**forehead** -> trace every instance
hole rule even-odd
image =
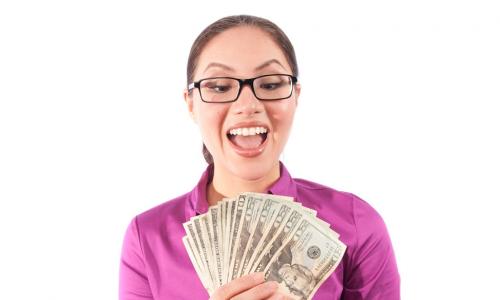
[[[272,70],[278,72],[291,73],[291,69],[282,50],[267,32],[255,27],[245,26],[238,27],[229,29],[217,35],[207,43],[199,56],[195,76],[201,76],[215,72],[224,72],[232,75],[245,76],[253,76],[257,74],[255,68],[270,60],[277,60],[278,63],[269,64],[268,68],[260,70],[260,73]],[[234,69],[231,71],[218,67],[211,67],[205,70],[209,64],[213,63],[224,64]]]

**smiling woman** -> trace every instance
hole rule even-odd
[[[291,196],[303,206],[318,211],[318,217],[325,221],[338,233],[347,250],[338,267],[322,284],[315,294],[315,299],[399,299],[399,276],[390,240],[382,218],[373,208],[357,196],[306,180],[293,178],[279,159],[289,137],[301,89],[298,79],[298,69],[293,46],[281,29],[268,20],[251,16],[242,15],[223,18],[208,26],[196,39],[189,55],[187,71],[187,87],[184,92],[184,99],[191,118],[199,127],[203,141],[203,150],[208,166],[198,183],[191,192],[166,202],[135,217],[128,227],[124,240],[120,272],[120,299],[205,299],[262,299],[297,299],[298,291],[291,295],[278,288],[275,282],[265,282],[261,273],[247,275],[233,280],[208,295],[193,268],[182,242],[184,231],[182,224],[192,217],[205,213],[224,198],[236,196],[243,192],[255,192]],[[293,277],[283,275],[283,284],[292,285]],[[321,278],[311,278],[311,282],[316,283]],[[297,261],[289,261],[290,265],[296,266]]]

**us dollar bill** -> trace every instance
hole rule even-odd
[[[206,216],[202,215],[192,218],[192,223],[193,221],[195,234],[194,236],[198,243],[200,252],[200,256],[205,267],[205,271],[206,277],[209,281],[209,286],[210,284],[212,290],[215,290],[215,286],[216,278],[213,277],[211,258],[212,254],[211,248],[206,233],[206,229],[204,230],[205,226],[202,222],[202,218],[206,220]]]
[[[245,208],[243,222],[240,233],[240,239],[241,240],[237,241],[238,247],[237,253],[238,253],[235,257],[235,261],[233,273],[233,278],[241,277],[241,274],[244,260],[247,254],[248,246],[253,236],[255,229],[256,224],[262,208],[264,200],[263,194],[257,193],[245,193],[247,200],[247,205]]]
[[[214,277],[216,278],[215,284],[217,288],[223,285],[222,272],[222,257],[221,240],[219,228],[218,223],[220,219],[220,211],[218,206],[213,206],[208,209],[208,223],[210,228],[209,235],[211,242],[212,249],[213,253],[213,260],[215,271]]]
[[[216,259],[214,241],[213,237],[212,226],[210,223],[210,218],[211,216],[209,210],[206,214],[202,215],[200,219],[202,225],[201,229],[202,229],[203,238],[207,246],[209,262],[209,271],[211,272],[213,280],[213,284],[216,289],[219,285],[219,280]]]
[[[229,246],[229,254],[230,252],[228,271],[228,282],[234,280],[233,272],[236,252],[237,248],[236,242],[240,233],[241,224],[243,220],[243,216],[244,208],[246,204],[246,195],[239,195],[236,201],[236,205],[232,222],[233,224],[231,233],[231,237],[229,241],[230,245]]]
[[[221,233],[221,240],[225,239],[224,238],[223,233],[224,235],[224,232],[222,228],[225,226],[225,219],[226,221],[225,214],[226,208],[225,203],[227,202],[223,201],[220,201],[217,205],[219,209],[220,214],[219,219],[219,226],[220,226],[219,230]]]
[[[263,198],[257,197],[250,193],[245,193],[245,199],[246,197],[245,205],[243,211],[239,230],[240,232],[235,242],[235,249],[234,247],[235,254],[233,257],[233,261],[230,268],[232,268],[232,276],[230,280],[233,280],[239,277],[239,272],[241,269],[240,265],[244,256],[244,252],[247,244],[251,235],[252,230],[255,217],[256,219],[256,212],[258,212]]]
[[[293,232],[281,247],[275,253],[264,270],[266,281],[277,281],[280,286],[280,290],[293,296],[293,299],[307,300],[311,299],[319,287],[331,274],[336,268],[345,252],[346,246],[314,219],[306,216],[300,220],[299,225],[294,228]]]
[[[218,229],[220,233],[220,241],[221,263],[221,277],[223,282],[225,282],[224,275],[224,264],[225,248],[224,242],[226,237],[225,236],[225,231],[226,217],[227,201],[221,201],[218,203],[219,211],[219,216]]]
[[[256,262],[262,255],[266,245],[268,245],[276,234],[284,220],[288,217],[292,210],[292,207],[282,203],[279,208],[277,213],[270,219],[270,223],[265,225],[263,236],[257,245],[248,263],[247,269],[247,273],[252,273],[255,269]]]
[[[259,243],[264,236],[265,230],[267,229],[266,225],[270,223],[270,221],[276,214],[281,206],[282,202],[274,197],[270,197],[269,195],[263,195],[264,202],[261,206],[261,209],[257,213],[255,220],[253,221],[254,225],[251,231],[251,234],[245,250],[244,255],[242,259],[241,268],[239,274],[241,276],[248,274],[249,265],[253,254],[258,248]]]
[[[224,236],[225,236],[224,243],[224,252],[223,275],[224,282],[228,282],[228,278],[230,259],[231,255],[230,254],[230,243],[232,228],[234,226],[233,222],[234,218],[233,218],[236,207],[236,200],[232,199],[229,199],[224,201],[227,202],[226,217],[225,231]]]
[[[291,205],[296,205],[300,207],[304,210],[305,213],[312,216],[317,217],[317,212],[316,210],[304,206],[303,207],[301,203],[297,202],[293,202],[294,200],[292,197],[279,195],[266,194],[262,194],[272,197],[276,200],[283,201]],[[327,228],[330,228],[330,224],[327,222],[319,218],[317,218],[317,221],[323,226]],[[336,237],[339,237],[338,232],[337,234],[334,230],[333,232],[338,236]]]
[[[189,236],[185,236],[181,239],[187,251],[189,257],[191,261],[192,262],[196,272],[201,281],[204,288],[208,290],[209,294],[210,294],[214,293],[211,287],[207,282],[205,278],[205,275],[201,268],[199,263],[199,259],[194,255],[193,247],[192,243],[188,237]]]
[[[191,221],[184,223],[183,226],[185,230],[187,235],[186,236],[189,241],[191,246],[192,252],[197,261],[201,271],[204,272],[206,271],[206,267],[200,255],[201,252],[199,244],[195,236],[194,223]]]
[[[307,207],[303,207],[303,208],[308,215],[316,217],[317,223],[326,228],[330,228],[330,224],[327,222],[317,217],[317,211]],[[334,233],[337,237],[338,239],[339,235],[334,231],[333,231]]]
[[[276,231],[273,237],[270,239],[269,244],[264,244],[264,248],[260,256],[256,261],[253,267],[253,272],[259,272],[263,271],[270,261],[274,255],[281,247],[284,241],[286,240],[300,220],[304,215],[300,210],[292,209],[291,213],[285,220],[281,222],[280,227]]]

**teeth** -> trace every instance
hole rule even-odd
[[[247,136],[251,135],[267,133],[267,129],[263,127],[244,127],[246,128],[241,128],[231,129],[229,133],[232,135],[238,135]]]

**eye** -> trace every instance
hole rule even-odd
[[[228,78],[214,78],[212,79],[207,79],[203,80],[201,84],[201,88],[206,92],[213,94],[219,94],[226,93],[238,86],[238,82],[232,79]]]
[[[205,87],[207,88],[214,92],[219,93],[224,93],[230,90],[231,88],[231,86],[227,85],[210,85]]]
[[[259,88],[267,90],[273,90],[278,88],[283,85],[283,82],[277,82],[275,83],[264,83],[259,86]]]

